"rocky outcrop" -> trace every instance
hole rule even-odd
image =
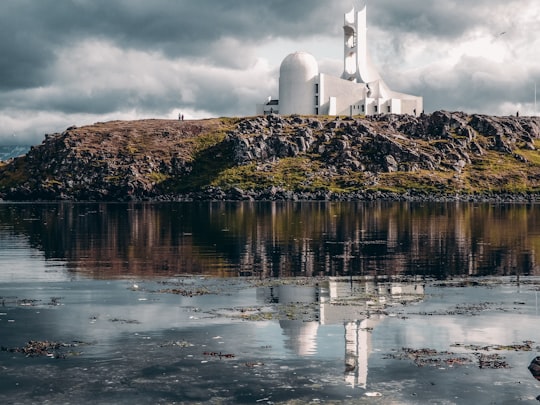
[[[117,121],[78,128],[73,126],[61,133],[46,135],[42,144],[31,148],[26,155],[9,163],[5,167],[0,169],[4,177],[3,192],[7,199],[26,200],[40,199],[45,200],[67,199],[72,200],[100,200],[111,201],[136,200],[157,198],[164,193],[163,181],[169,178],[180,178],[191,172],[195,154],[198,152],[197,139],[206,135],[220,125],[219,121],[195,121],[185,122],[165,120],[145,120],[130,122]]]
[[[540,138],[540,119],[529,117],[498,117],[439,111],[432,114],[416,117],[405,115],[379,115],[367,117],[317,117],[268,115],[238,119],[222,119],[195,121],[152,120],[102,123],[80,128],[72,127],[61,133],[47,136],[42,144],[32,148],[25,156],[15,159],[0,167],[0,193],[7,199],[140,200],[149,199],[347,199],[397,198],[414,195],[423,198],[434,190],[453,195],[461,193],[493,193],[490,177],[495,177],[499,186],[519,175],[534,194],[540,190],[540,155],[537,149]],[[275,181],[275,170],[283,159],[304,159],[308,167],[317,167],[309,175],[325,185],[338,177],[347,192],[317,186],[312,189]],[[229,168],[251,168],[267,185],[246,186],[241,179],[223,186],[223,175]],[[426,190],[390,182],[399,185],[401,191],[392,191],[380,181],[416,174],[430,178]],[[515,173],[486,173],[488,169],[504,164],[516,168]],[[474,185],[474,189],[460,189],[466,181]]]
[[[460,173],[470,162],[472,157],[481,157],[487,149],[509,154],[524,145],[528,150],[535,150],[534,140],[540,138],[540,120],[530,118],[496,117],[439,111],[432,114],[415,117],[404,115],[380,115],[363,118],[346,118],[323,122],[315,118],[268,116],[244,121],[228,137],[234,145],[236,164],[260,163],[281,158],[298,156],[302,154],[318,155],[325,164],[358,171],[385,172],[428,170],[453,170]]]

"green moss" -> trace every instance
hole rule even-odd
[[[255,190],[262,189],[272,184],[272,180],[271,177],[257,171],[255,163],[250,165],[230,167],[221,172],[216,178],[211,181],[211,186],[218,186],[224,189],[229,189],[233,187],[239,187],[243,189],[251,189]]]
[[[358,190],[365,189],[366,175],[362,172],[358,172],[350,170],[346,170],[339,175],[335,175],[332,177],[330,182],[326,181],[319,180],[317,189],[324,189],[326,188],[333,192],[338,193],[358,191]]]
[[[248,165],[232,167],[222,172],[211,184],[226,189],[233,187],[239,187],[245,189],[250,189],[259,190],[274,186],[280,187],[291,190],[297,190],[302,188],[301,185],[305,180],[309,170],[308,165],[308,160],[305,158],[285,158],[273,163],[270,167],[266,166],[264,171],[260,169],[258,165],[253,163]]]
[[[305,180],[307,176],[313,169],[310,165],[309,159],[302,157],[297,157],[295,158],[288,158],[280,159],[275,166],[273,175],[275,184],[285,188],[292,189],[298,189]]]
[[[330,191],[338,193],[354,191],[364,187],[365,175],[360,172],[348,172],[340,174],[329,174],[322,163],[312,156],[300,156],[292,158],[284,158],[270,164],[263,165],[253,164],[231,167],[224,171],[212,182],[212,186],[218,186],[225,190],[234,187],[238,187],[243,189],[262,190],[273,186],[297,192],[305,192]]]
[[[215,130],[205,133],[199,135],[188,139],[187,142],[191,143],[193,148],[193,153],[200,153],[221,143],[226,139],[227,132],[231,131],[239,120],[240,119],[234,118],[221,118],[220,121]]]
[[[537,150],[520,149],[515,152],[525,158],[527,161],[534,165],[540,165],[540,152],[537,148]]]
[[[423,170],[416,172],[405,172],[381,173],[379,177],[379,185],[370,188],[375,190],[396,192],[397,193],[404,193],[413,190],[417,192],[432,193],[446,193],[455,191],[458,186],[457,181],[450,172],[435,172]]]
[[[493,151],[489,151],[482,157],[474,160],[471,166],[466,173],[467,182],[472,190],[511,193],[534,192],[540,188],[540,165],[533,162],[526,156],[530,163],[522,162],[511,155],[498,153]],[[532,154],[530,158],[536,158],[537,154]],[[529,151],[534,153],[537,151]]]
[[[170,178],[170,176],[160,172],[151,172],[148,176],[149,180],[157,184],[159,184],[164,182]]]

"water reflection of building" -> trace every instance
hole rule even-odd
[[[372,349],[371,340],[371,332],[378,323],[381,318],[378,316],[373,318],[365,319],[361,321],[356,320],[344,323],[345,331],[345,382],[353,388],[358,386],[366,389],[368,372],[368,359]]]
[[[318,322],[306,322],[294,320],[280,320],[279,323],[285,337],[285,341],[284,344],[286,348],[294,352],[300,356],[307,356],[315,354],[317,349],[317,342]]]
[[[335,325],[342,324],[344,328],[344,352],[345,382],[352,387],[366,387],[368,372],[368,361],[372,348],[372,331],[379,323],[383,317],[382,310],[389,305],[422,299],[424,294],[424,285],[416,282],[379,282],[375,279],[360,277],[353,278],[334,277],[314,287],[286,285],[262,288],[257,291],[258,298],[264,302],[277,304],[281,307],[291,305],[302,305],[303,320],[279,320],[285,339],[285,347],[302,356],[315,354],[317,349],[317,335],[320,325]],[[306,317],[319,321],[306,321]]]
[[[291,312],[303,304],[308,306],[302,306],[302,311],[310,321],[306,322],[302,320],[285,319],[281,319],[279,323],[285,337],[285,347],[301,356],[311,355],[315,353],[317,348],[317,335],[319,323],[311,320],[319,318],[316,306],[309,308],[309,304],[313,304],[319,302],[319,289],[315,287],[305,286],[281,285],[257,290],[258,299],[268,303],[273,303],[278,304],[282,307],[291,306]],[[286,317],[287,313],[282,314]]]
[[[424,284],[414,283],[388,282],[379,283],[374,279],[369,280],[359,277],[354,278],[330,278],[327,284],[327,291],[320,291],[320,324],[336,324],[343,323],[345,331],[345,379],[348,385],[354,387],[358,386],[365,388],[367,383],[368,369],[368,359],[372,349],[372,332],[383,317],[378,311],[396,302],[402,302],[422,298],[424,294]],[[347,303],[350,305],[335,305]]]

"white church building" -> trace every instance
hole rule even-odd
[[[320,73],[317,61],[311,54],[304,52],[296,52],[289,55],[281,62],[279,81],[279,100],[269,99],[266,103],[257,105],[257,115],[277,113],[284,115],[296,114],[305,115],[369,115],[385,113],[419,115],[423,110],[423,98],[390,90],[379,74],[372,62],[367,49],[366,6],[358,13],[354,7],[344,18],[344,71],[340,78]]]

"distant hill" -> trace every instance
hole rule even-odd
[[[30,146],[22,145],[13,145],[9,146],[0,146],[0,161],[5,161],[15,157],[21,156],[27,153],[30,148]]]
[[[95,200],[102,201],[203,199],[212,200],[361,200],[378,198],[397,199],[493,199],[532,200],[540,197],[540,117],[499,117],[439,111],[432,114],[415,117],[407,115],[380,115],[364,117],[279,116],[275,115],[240,118],[223,118],[194,121],[152,120],[105,122],[79,128],[72,127],[61,133],[46,136],[42,144],[32,148],[26,155],[0,165],[0,196],[10,200]]]

